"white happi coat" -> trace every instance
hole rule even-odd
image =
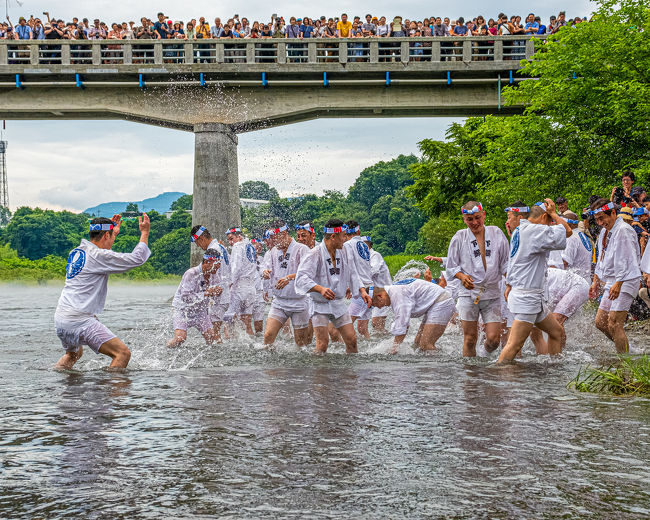
[[[451,299],[451,294],[437,284],[423,280],[412,278],[407,278],[385,288],[389,296],[391,301],[390,305],[394,314],[394,320],[390,330],[392,334],[398,336],[406,334],[411,318],[419,317],[425,314],[433,304]]]
[[[567,262],[568,270],[572,271],[579,275],[589,282],[591,279],[591,272],[593,248],[591,242],[585,234],[577,229],[574,229],[571,236],[567,238],[567,243],[566,247],[562,253],[562,260]]]
[[[508,297],[508,307],[512,313],[535,314],[542,311],[542,303],[545,298],[546,290],[547,257],[550,251],[556,249],[564,249],[566,245],[566,230],[562,225],[546,226],[548,225],[530,223],[527,219],[522,219],[519,225],[511,235],[510,256],[507,269],[506,283],[512,287]]]
[[[209,301],[205,294],[205,290],[210,286],[210,281],[205,280],[200,263],[199,265],[188,269],[184,274],[178,287],[172,302],[172,308],[183,311],[187,315],[192,317],[202,312],[208,312]],[[216,282],[216,274],[212,274],[210,278]]]
[[[253,297],[256,291],[258,273],[257,268],[257,254],[254,247],[246,237],[233,245],[230,257],[231,279],[231,290],[238,292],[240,298]]]
[[[640,268],[643,273],[650,274],[650,247],[648,246],[647,245],[643,256],[641,261],[641,265]]]
[[[616,282],[621,282],[638,280],[641,276],[640,263],[640,249],[636,233],[633,228],[618,217],[607,237],[607,247],[603,248],[603,240],[606,232],[605,228],[601,229],[598,239],[598,247],[599,255],[596,266],[595,273],[599,279],[609,286]],[[636,292],[632,295],[636,296]]]
[[[348,287],[353,297],[360,295],[360,289],[363,285],[353,263],[349,263],[348,257],[344,250],[336,250],[336,265],[332,264],[331,256],[323,240],[304,255],[299,265],[295,282],[295,290],[297,294],[310,295],[314,302],[314,313],[321,314],[330,314],[337,318],[347,313],[347,306],[344,300]],[[320,293],[309,292],[316,284],[331,289],[337,297],[333,300],[326,300]]]
[[[269,252],[270,258],[270,283],[273,295],[273,305],[287,311],[303,311],[309,304],[309,298],[305,293],[297,294],[295,286],[295,280],[291,280],[284,288],[278,290],[275,286],[280,279],[292,274],[296,274],[301,261],[310,251],[308,247],[292,239],[285,253],[276,246]]]
[[[217,282],[216,280],[216,285],[222,288],[222,293],[218,299],[218,303],[228,304],[229,300],[229,292],[231,281],[230,257],[225,247],[214,238],[209,244],[208,249],[215,249],[221,253],[221,265],[216,274]]]
[[[109,275],[115,273],[121,273],[144,264],[149,257],[151,253],[147,245],[140,241],[130,253],[120,253],[98,247],[90,241],[83,239],[78,247],[70,252],[66,268],[66,280],[55,313],[55,321],[64,328],[69,324],[79,325],[95,316],[103,311],[107,293],[107,284]]]
[[[381,254],[373,249],[370,249],[370,262],[373,285],[376,287],[386,287],[392,284],[392,279],[388,267]]]
[[[354,263],[355,268],[362,283],[362,287],[369,287],[373,285],[372,271],[370,261],[371,256],[370,249],[360,236],[356,235],[344,243],[343,249],[350,263]]]
[[[472,277],[474,281],[474,289],[469,290],[459,283],[458,295],[462,297],[469,297],[474,299],[480,295],[482,300],[496,299],[500,298],[500,285],[502,277],[506,270],[508,259],[508,242],[503,232],[497,226],[485,226],[485,257],[487,269],[484,268],[478,243],[475,236],[469,228],[459,230],[451,240],[448,250],[448,256],[446,260],[446,272],[450,280],[455,278],[456,274],[463,273]]]

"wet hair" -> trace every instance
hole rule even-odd
[[[529,217],[530,218],[537,218],[542,215],[546,213],[546,211],[541,206],[535,205],[530,208]]]
[[[337,219],[330,219],[325,223],[325,227],[330,228],[342,227],[344,224],[343,220]],[[331,234],[329,234],[325,233],[324,236],[328,240],[331,236]]]
[[[594,202],[598,201],[601,197],[598,195],[591,195],[588,200],[588,204],[591,206]]]
[[[470,210],[479,205],[480,204],[476,201],[472,201],[468,201],[468,202],[462,206],[462,209]]]
[[[359,224],[357,221],[353,220],[349,220],[346,222],[345,223],[350,229],[359,226]]]
[[[190,231],[190,236],[192,236],[199,230],[202,225],[198,224],[194,226],[193,226]],[[207,228],[204,231],[201,236],[205,236],[208,240],[212,238],[210,233]]]
[[[590,206],[590,210],[594,211],[601,208],[601,207],[610,203],[611,202],[607,199],[603,198],[599,198],[597,201],[593,202]],[[611,209],[603,211],[604,214],[611,216],[613,211],[614,213],[616,209]]]
[[[89,236],[91,241],[94,241],[102,237],[106,233],[112,234],[112,230],[110,231],[90,231]],[[111,219],[104,217],[99,217],[91,220],[90,223],[91,225],[100,224],[113,224],[113,221]]]
[[[271,222],[270,227],[272,229],[280,228],[286,225],[286,224],[283,220],[279,219]]]
[[[621,175],[621,179],[622,179],[626,177],[630,178],[633,184],[636,180],[635,175],[632,171],[629,170],[625,170]]]
[[[307,225],[311,225],[313,229],[313,222],[308,220],[304,220],[300,222],[299,221],[298,225],[303,226]]]
[[[556,204],[561,204],[566,203],[568,202],[566,198],[562,196],[560,196],[556,198],[555,201]]]
[[[215,257],[216,260],[219,261],[221,257],[221,253],[217,249],[211,248],[210,248],[205,251],[204,255],[207,255]],[[205,261],[204,259],[203,262]]]

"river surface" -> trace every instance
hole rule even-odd
[[[102,321],[130,346],[134,354],[127,372],[106,372],[107,359],[87,349],[74,372],[60,373],[50,369],[62,353],[51,319],[61,287],[0,285],[0,518],[253,518],[648,518],[650,514],[650,399],[621,399],[573,393],[565,388],[581,366],[606,360],[614,350],[592,329],[590,312],[572,319],[568,325],[569,347],[564,355],[555,360],[526,353],[516,365],[496,367],[494,357],[465,361],[460,356],[462,337],[456,326],[447,331],[434,355],[413,354],[406,346],[395,356],[386,355],[391,340],[360,341],[360,355],[346,357],[338,347],[323,357],[296,351],[285,338],[274,353],[260,350],[261,338],[207,347],[195,330],[184,347],[170,351],[163,345],[171,332],[169,299],[175,291],[173,286],[111,284]],[[636,338],[637,347],[650,350],[645,337]]]

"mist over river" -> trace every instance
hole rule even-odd
[[[533,356],[529,347],[516,365],[496,367],[494,357],[465,360],[461,357],[462,335],[458,326],[450,326],[432,355],[414,354],[406,344],[395,357],[386,355],[393,339],[359,340],[359,355],[345,356],[342,347],[333,347],[324,357],[297,350],[285,336],[274,351],[261,350],[261,336],[207,347],[195,329],[181,349],[167,350],[165,342],[171,334],[171,299],[175,285],[111,284],[102,321],[129,345],[134,355],[126,372],[107,372],[108,359],[87,349],[73,372],[55,372],[52,367],[63,351],[53,329],[53,313],[62,286],[0,285],[0,518],[183,518],[219,516],[237,518],[589,518],[648,518],[650,514],[650,399],[615,398],[576,393],[565,388],[581,366],[613,359],[613,348],[592,325],[593,313],[586,311],[568,321],[568,350],[558,359]],[[646,335],[632,338],[637,348],[650,350]]]

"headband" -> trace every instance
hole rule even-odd
[[[114,227],[114,223],[108,224],[104,223],[106,224],[90,224],[89,226],[89,230],[90,232],[103,231],[111,231]]]
[[[203,233],[206,229],[205,227],[201,226],[197,231],[196,233],[191,236],[191,242],[195,242]]]
[[[546,213],[547,209],[546,204],[543,202],[536,202],[535,205],[541,207]]]
[[[479,212],[483,210],[481,203],[478,203],[478,205],[469,210],[463,208],[461,209],[462,213],[462,214],[466,214],[471,215]]]
[[[221,255],[217,253],[218,254],[212,255],[204,254],[203,257],[204,260],[219,260],[221,259]]]
[[[362,236],[360,237],[362,241],[371,242],[372,242],[372,240],[370,236]]]
[[[311,233],[313,234],[314,232],[314,230],[311,224],[309,222],[308,224],[302,225],[295,225],[295,230],[297,231],[301,229],[306,230]]]
[[[348,228],[346,225],[346,233],[349,234],[354,234],[360,231],[360,227],[358,224],[357,226],[353,228]]]
[[[597,209],[591,211],[590,210],[588,214],[591,216],[595,215],[604,211],[607,211],[615,209],[615,206],[613,202],[610,202],[606,204]]]
[[[509,207],[505,208],[505,212],[523,213],[527,213],[530,212],[530,208],[527,206],[523,206],[521,207]]]
[[[347,232],[347,228],[344,224],[343,226],[333,227],[334,228],[324,227],[324,233],[327,234],[331,234],[338,233]]]
[[[267,232],[269,236],[281,233],[288,230],[288,226],[286,224],[279,228],[272,228],[267,230]]]
[[[568,224],[577,225],[578,225],[580,221],[578,220],[569,219],[565,219]]]
[[[374,286],[371,286],[367,288],[367,293],[371,299],[374,297]]]
[[[226,234],[241,233],[241,228],[237,227],[232,227],[234,228],[229,228],[226,232]]]

